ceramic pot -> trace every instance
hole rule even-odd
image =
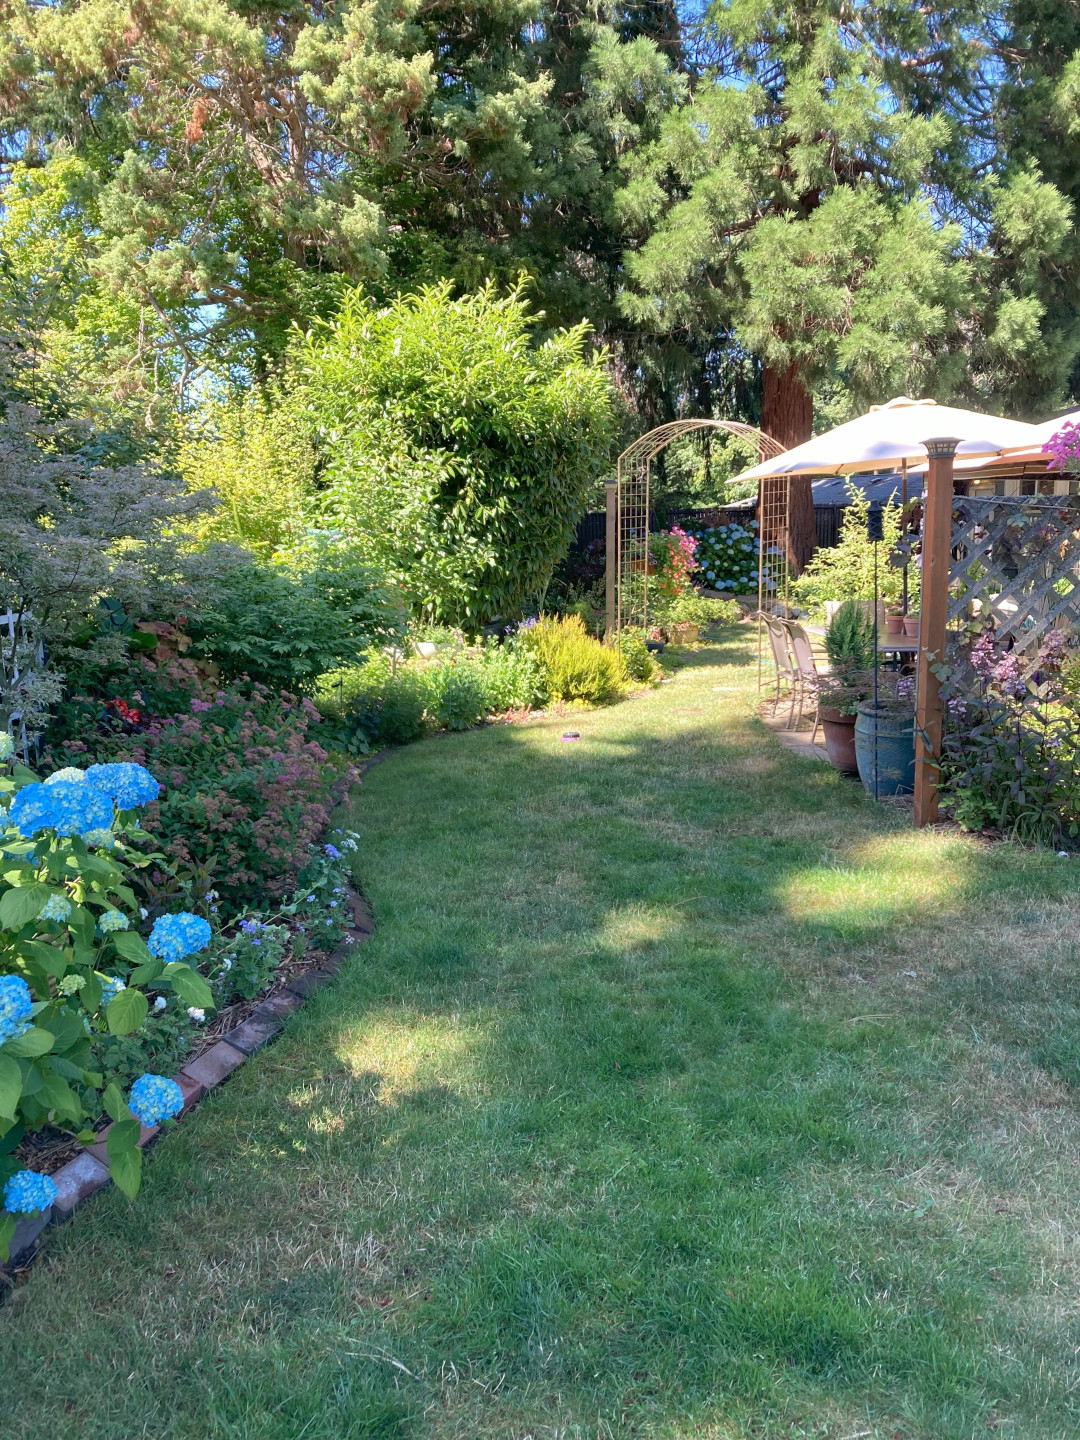
[[[893,635],[899,635],[903,633],[903,625],[904,619],[903,615],[899,614],[886,613],[885,621],[887,633]]]
[[[856,716],[846,714],[831,708],[823,707],[820,712],[830,764],[841,773],[853,775],[859,773],[855,745],[855,730]]]
[[[873,701],[860,704],[856,719],[854,737],[859,776],[868,792],[879,797],[911,793],[914,789],[915,767],[914,717],[875,711]]]
[[[667,626],[670,642],[676,645],[683,645],[695,642],[699,637],[699,625],[689,622],[684,622]]]
[[[904,635],[910,638],[918,638],[919,634],[920,620],[919,612],[914,614],[909,614],[903,617],[903,631]]]

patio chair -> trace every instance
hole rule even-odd
[[[782,694],[782,683],[786,679],[790,687],[791,705],[786,729],[791,728],[799,687],[799,671],[792,654],[788,632],[784,624],[777,617],[760,610],[757,617],[764,625],[770,640],[776,672],[776,690],[771,714],[775,717]]]
[[[784,620],[783,625],[787,633],[796,668],[797,682],[797,700],[798,714],[795,720],[795,729],[801,722],[805,699],[812,698],[814,705],[814,725],[811,738],[811,744],[815,743],[817,730],[820,723],[820,680],[809,635],[798,622]]]

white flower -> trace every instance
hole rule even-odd
[[[227,972],[232,969],[233,961],[231,957],[226,956],[222,962],[222,969]]]
[[[165,997],[159,995],[155,1000],[153,1009],[159,1012],[165,1009],[167,1005],[167,1001]]]
[[[145,920],[148,916],[148,910],[144,907],[140,907],[140,914],[141,918]]]
[[[188,1007],[187,1013],[196,1023],[201,1023],[205,1021],[205,1010],[197,1007]]]

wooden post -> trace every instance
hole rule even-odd
[[[606,616],[605,621],[605,638],[610,639],[615,632],[616,618],[616,585],[618,558],[618,526],[617,515],[618,493],[618,480],[606,482],[605,581]]]
[[[944,660],[949,590],[954,458],[959,441],[948,437],[925,441],[929,462],[924,499],[924,517],[915,735],[915,775],[914,822],[917,828],[935,822],[938,812],[938,763],[941,747],[942,717],[939,680],[930,667]]]

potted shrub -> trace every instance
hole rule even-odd
[[[903,631],[904,635],[910,638],[918,638],[920,626],[920,612],[916,611],[905,615],[903,619]]]
[[[903,633],[904,623],[904,614],[903,607],[899,605],[891,605],[886,608],[885,620],[887,633],[893,635],[899,635]]]
[[[819,695],[819,715],[824,729],[830,762],[842,773],[857,774],[855,747],[855,728],[858,705],[867,692],[866,674],[873,662],[873,624],[856,601],[847,600],[837,608],[825,638],[825,646],[832,671],[822,679]]]
[[[855,745],[859,776],[868,792],[878,797],[911,793],[914,789],[915,750],[914,737],[915,713],[915,678],[886,672],[879,674],[877,701],[869,694],[858,704],[855,728]]]

